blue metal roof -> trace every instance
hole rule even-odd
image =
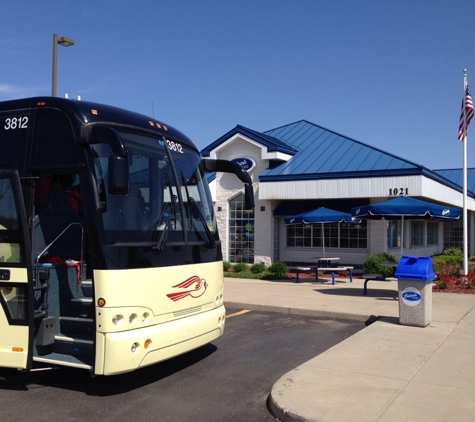
[[[462,192],[461,175],[456,174],[463,170],[443,170],[433,171],[421,165],[327,129],[305,120],[301,120],[261,133],[238,125],[230,131],[201,151],[202,156],[209,156],[211,151],[236,134],[240,133],[267,147],[269,151],[277,151],[292,155],[291,159],[271,168],[262,171],[259,176],[259,181],[313,180],[322,179],[365,177],[381,177],[411,175],[423,175]],[[475,196],[475,168],[469,178],[468,191],[471,196]]]
[[[463,187],[463,169],[461,168],[459,169],[450,169],[434,170],[434,172],[456,184]],[[467,192],[475,192],[475,168],[467,169]]]
[[[420,172],[422,167],[414,163],[324,128],[312,123],[302,120],[264,133],[285,142],[300,151],[292,159],[275,168],[264,171],[261,175],[261,180],[282,180],[282,176],[294,179],[323,178],[340,177],[361,177],[366,172],[371,172],[371,176],[375,176],[377,172],[382,172],[386,177],[389,172],[404,173]]]

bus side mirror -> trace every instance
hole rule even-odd
[[[114,194],[128,194],[129,170],[128,159],[123,157],[115,156],[110,156],[108,159],[108,189],[109,193]]]
[[[126,150],[121,138],[120,134],[115,130],[109,127],[100,125],[88,125],[81,128],[81,132],[78,138],[77,143],[81,145],[88,145],[102,143],[108,144],[114,153],[119,156],[126,157],[127,155]]]
[[[253,186],[249,184],[244,184],[244,188],[245,210],[251,210],[255,208],[254,197]]]
[[[214,172],[222,172],[235,174],[244,184],[245,206],[246,209],[249,210],[253,209],[255,205],[254,198],[254,194],[252,184],[252,180],[247,171],[243,169],[240,165],[234,162],[226,160],[216,159],[208,159],[202,158],[201,163],[205,171]]]

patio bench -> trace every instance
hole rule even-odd
[[[399,279],[392,277],[384,277],[380,274],[363,274],[361,278],[365,279],[364,284],[364,295],[367,295],[367,283],[371,280],[376,281],[387,282],[396,281]]]
[[[344,266],[346,267],[341,266],[343,267],[320,267],[315,269],[316,271],[316,279],[318,282],[318,272],[320,272],[331,273],[332,279],[332,285],[336,284],[335,283],[335,273],[346,271],[347,271],[349,272],[350,282],[354,281],[353,280],[352,278],[353,272],[354,267],[350,266]]]
[[[296,272],[296,283],[299,283],[299,274],[302,272],[307,273],[305,272],[315,271],[315,268],[307,267],[291,267],[290,269]]]

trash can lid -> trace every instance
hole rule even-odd
[[[432,260],[430,256],[416,256],[402,255],[398,263],[395,275],[398,279],[416,280],[425,281],[431,281],[435,278],[435,274],[433,268]]]

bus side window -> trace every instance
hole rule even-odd
[[[67,202],[77,213],[82,214],[82,208],[81,197],[78,186],[74,186],[75,176],[71,174],[63,174],[61,175],[53,176],[53,190],[55,191],[64,192]]]
[[[46,166],[57,167],[61,165],[67,166],[80,164],[80,159],[82,151],[80,147],[76,145],[75,138],[70,120],[64,113],[58,110],[46,108],[35,110],[36,114],[33,133],[32,154],[32,166],[41,166],[43,169]]]
[[[49,201],[49,197],[46,192],[51,191],[53,188],[50,174],[42,174],[37,178],[35,185],[35,213],[37,214],[46,207]]]
[[[9,262],[20,263],[20,245],[17,243],[0,242],[0,262]],[[7,230],[7,228],[0,224],[0,237],[2,230]]]

